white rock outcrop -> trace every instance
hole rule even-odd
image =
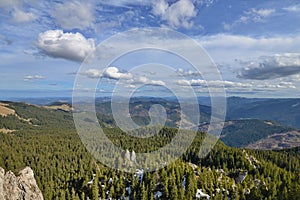
[[[0,200],[43,200],[43,196],[35,180],[33,170],[29,167],[24,168],[24,169],[19,172],[19,176],[15,176],[14,172],[9,171],[5,173],[4,168],[3,170],[0,166]]]

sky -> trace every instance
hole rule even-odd
[[[0,0],[0,98],[5,99],[13,97],[70,97],[74,90],[80,90],[81,94],[92,91],[102,96],[116,92],[120,95],[130,92],[140,96],[149,94],[159,96],[170,96],[173,89],[188,97],[191,86],[197,95],[204,96],[210,92],[225,90],[227,96],[262,97],[274,97],[278,98],[299,97],[300,79],[300,3],[296,0],[264,0],[147,0],[136,0],[84,1],[76,0],[64,1],[12,0],[6,1]],[[203,49],[191,48],[192,41],[198,44]],[[157,43],[161,49],[141,49],[145,47],[157,47]],[[109,58],[116,58],[111,55],[120,56],[109,63]],[[196,62],[201,68],[193,66],[190,62]],[[176,52],[166,52],[165,49],[172,49]],[[211,63],[206,63],[207,59],[211,59]],[[120,54],[126,50],[126,55]]]

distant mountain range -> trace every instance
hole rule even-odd
[[[227,120],[248,119],[254,119],[269,120],[277,122],[297,128],[300,128],[300,99],[298,98],[273,99],[269,98],[252,98],[232,97],[228,97],[227,100],[227,112],[226,114]],[[49,105],[54,103],[52,102],[65,103],[72,104],[72,98],[59,97],[61,98],[25,98],[13,99],[13,101],[24,102],[33,104],[38,105]],[[135,106],[140,101],[145,102],[149,103],[170,102],[173,104],[178,104],[176,97],[160,98],[139,97],[135,97],[130,100]],[[203,115],[204,119],[210,116],[210,97],[199,97],[198,101],[200,105],[201,115]],[[104,97],[102,98],[96,98],[96,105],[98,105],[99,112],[101,112],[108,108],[110,101],[110,97]],[[189,102],[189,98],[186,98],[186,101]],[[100,105],[105,107],[101,109]],[[120,101],[122,101],[122,97],[120,97]]]
[[[299,146],[300,142],[300,133],[298,129],[300,126],[300,99],[253,99],[234,97],[227,98],[227,115],[225,124],[220,138],[226,145],[234,147],[244,147],[256,149],[281,149]],[[39,118],[33,117],[39,114],[31,115],[33,113],[40,113],[46,122],[46,117],[56,118],[60,118],[64,115],[63,120],[68,119],[72,119],[71,111],[72,107],[70,99],[61,99],[37,99],[29,101],[39,104],[39,106],[29,105],[25,103],[20,103],[2,102],[0,111],[7,112],[9,111],[18,119],[2,120],[0,124],[0,131],[9,133],[18,130],[16,127],[19,124],[28,127],[29,124],[38,125],[41,123]],[[155,104],[160,104],[166,109],[167,117],[166,126],[173,127],[178,127],[180,120],[180,106],[175,97],[170,99],[140,97],[131,99],[129,109],[133,121],[141,126],[149,124],[150,120],[148,113],[149,108]],[[96,110],[100,125],[110,128],[116,127],[112,114],[111,107],[111,103],[109,98],[100,98],[96,100]],[[201,120],[200,130],[206,131],[209,123],[211,112],[210,103],[208,98],[202,98],[200,102],[202,102],[207,105],[199,105]],[[25,111],[25,116],[14,111],[12,107],[17,105],[23,111]],[[13,120],[17,124],[10,128],[6,123],[10,124]],[[61,111],[70,114],[59,114],[60,112],[53,113],[54,110]],[[58,122],[62,119],[54,119]],[[5,113],[0,113],[3,117]]]
[[[283,124],[298,128],[300,128],[300,99],[292,99],[294,98],[286,99],[251,99],[235,97],[231,97],[233,98],[228,98],[227,109],[227,119],[231,120],[234,119],[256,119],[269,120],[282,123]]]
[[[116,127],[110,113],[98,113],[99,122],[104,128],[106,137],[125,152],[125,156],[112,154],[115,158],[115,166],[119,169],[132,170],[133,173],[124,173],[120,170],[115,170],[109,167],[105,167],[103,160],[110,158],[110,152],[106,153],[98,163],[92,152],[88,152],[77,134],[72,116],[72,106],[64,102],[54,102],[45,106],[39,106],[25,103],[9,102],[0,102],[0,166],[7,171],[11,170],[15,173],[26,166],[30,166],[34,172],[37,184],[46,199],[105,199],[154,199],[150,197],[158,196],[156,199],[187,199],[214,197],[210,199],[224,199],[225,195],[229,199],[298,199],[293,197],[299,197],[299,148],[270,151],[232,148],[218,141],[208,155],[203,158],[199,153],[203,145],[204,138],[212,138],[202,132],[198,132],[192,143],[183,155],[173,163],[160,162],[160,157],[166,154],[159,154],[155,163],[158,167],[164,163],[169,164],[160,170],[153,172],[144,172],[148,168],[136,169],[132,162],[128,162],[127,149],[131,152],[130,159],[132,160],[132,152],[141,153],[152,152],[169,143],[177,133],[177,129],[165,127],[157,133],[154,127],[146,128],[139,134],[150,137],[142,138],[130,136]],[[223,139],[225,143],[235,141],[229,145],[244,147],[272,136],[277,137],[279,131],[281,135],[287,131],[291,133],[296,129],[273,122],[253,119],[245,120],[232,120],[225,123]],[[144,112],[149,104],[149,102],[137,101],[132,104],[132,112],[137,118],[146,116]],[[97,152],[101,152],[111,144],[92,139],[90,145]],[[19,186],[23,196],[24,187],[27,194],[33,187],[28,188],[17,182],[17,184],[4,184],[4,186],[11,186],[15,189]],[[163,103],[170,109],[177,110],[176,105],[168,101]],[[98,112],[104,112],[108,108],[101,103],[97,107]],[[13,175],[9,171],[10,179],[3,180],[16,182]],[[139,164],[144,162],[140,156],[135,161]],[[27,170],[29,177],[33,178],[32,171]],[[18,194],[15,190],[9,193],[14,195]],[[141,103],[146,108],[140,108]],[[0,200],[2,195],[0,186]],[[89,130],[85,133],[89,136]],[[4,173],[2,169],[2,178]],[[173,148],[177,148],[176,144]]]
[[[269,120],[281,123],[290,126],[297,128],[300,128],[300,99],[298,98],[273,99],[269,98],[253,98],[231,97],[227,97],[227,112],[226,114],[227,120],[248,119],[254,119]],[[24,102],[33,104],[38,105],[49,105],[55,102],[72,104],[72,98],[59,97],[61,98],[25,98],[13,99],[13,101]],[[160,98],[139,97],[131,98],[131,102],[135,105],[140,101],[149,103],[154,102],[170,102],[174,104],[178,103],[176,97]],[[210,116],[210,97],[199,97],[198,101],[200,105],[201,115],[203,115],[204,119]],[[100,113],[109,107],[107,107],[111,98],[107,97],[102,98],[96,98],[96,105],[103,105],[105,108],[98,107]],[[188,97],[185,101],[189,102]],[[119,98],[122,100],[122,97]]]

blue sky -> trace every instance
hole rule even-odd
[[[242,0],[158,0],[148,1],[142,0],[132,1],[128,0],[96,1],[83,1],[75,0],[65,1],[11,0],[0,2],[0,98],[46,96],[70,96],[73,90],[76,76],[84,59],[97,49],[98,44],[117,33],[137,28],[159,27],[171,29],[184,34],[199,43],[209,55],[218,67],[223,81],[216,79],[206,80],[199,74],[182,61],[178,60],[170,55],[141,52],[115,62],[108,66],[93,66],[80,72],[79,76],[84,76],[87,82],[101,79],[98,92],[108,94],[112,91],[117,81],[124,79],[124,93],[128,88],[137,89],[142,84],[148,85],[147,90],[140,89],[136,92],[142,95],[146,92],[151,92],[160,96],[166,92],[163,88],[172,83],[184,93],[186,87],[192,86],[198,95],[206,95],[208,85],[213,88],[225,87],[228,96],[269,97],[299,97],[300,77],[300,2],[295,0],[276,1]],[[161,64],[169,64],[180,76],[171,76],[166,71],[164,76],[160,76],[160,66],[152,65],[147,67],[154,70],[133,71],[134,65],[146,63],[148,56],[159,57]],[[185,43],[181,40],[174,40],[174,44],[183,47]],[[130,46],[129,41],[120,41],[119,46]]]

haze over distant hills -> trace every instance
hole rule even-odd
[[[220,138],[226,144],[235,147],[243,147],[265,149],[279,149],[299,146],[300,136],[298,129],[300,126],[300,99],[268,99],[229,97],[227,100],[227,113],[225,125]],[[165,125],[169,127],[178,127],[180,120],[180,114],[181,112],[179,103],[175,97],[163,98],[135,97],[130,100],[129,112],[134,122],[141,126],[146,125],[150,122],[150,118],[148,112],[151,106],[155,104],[161,104],[166,110],[167,120]],[[106,127],[117,127],[112,115],[110,98],[105,98],[97,98],[95,102],[96,107],[96,111],[101,124]],[[59,109],[67,112],[71,111],[71,105],[72,103],[70,98],[34,98],[32,99],[22,99],[23,101],[39,105],[45,108]],[[209,121],[211,116],[210,99],[202,96],[198,101],[205,105],[199,105],[200,113],[200,130],[207,131]],[[122,102],[122,96],[118,99]]]
[[[269,120],[281,123],[290,126],[297,128],[300,128],[300,98],[281,98],[277,99],[273,98],[254,98],[232,97],[228,97],[227,100],[226,120],[247,119],[254,119]],[[50,98],[23,98],[11,99],[14,101],[24,102],[39,105],[49,105],[53,103],[53,102],[72,103],[72,99],[67,97],[61,97],[57,98],[54,97]],[[198,100],[201,108],[200,109],[203,113],[204,117],[208,117],[205,115],[210,115],[210,110],[208,106],[210,106],[210,97],[199,97]],[[111,99],[108,97],[101,98],[96,98],[96,104],[107,105],[100,109],[100,111],[107,108],[108,103]],[[139,99],[147,102],[159,100],[156,98],[140,97],[136,97],[130,100],[136,104]],[[177,102],[176,97],[171,97],[167,98],[161,98],[160,100],[172,102]],[[189,101],[188,97],[186,100]]]

